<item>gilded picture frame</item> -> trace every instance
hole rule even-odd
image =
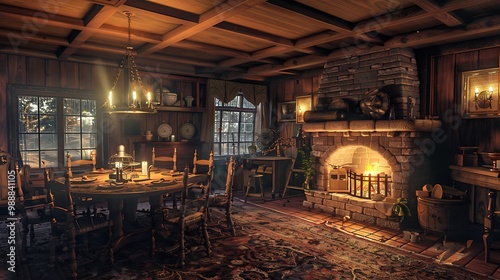
[[[300,96],[296,97],[296,122],[299,123],[304,123],[304,114],[306,111],[310,111],[312,107],[312,97],[309,95],[305,96]]]
[[[484,69],[462,72],[462,117],[467,118],[496,118],[500,117],[499,84],[499,68],[487,68],[489,69]]]

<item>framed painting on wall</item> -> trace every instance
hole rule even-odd
[[[296,98],[296,122],[299,123],[304,123],[304,114],[306,111],[310,111],[312,106],[312,100],[311,96],[299,96],[297,97]]]
[[[465,118],[487,118],[500,117],[499,104],[500,104],[499,97],[499,68],[490,68],[488,69],[484,69],[462,72],[462,116]]]
[[[280,122],[295,121],[296,119],[296,105],[295,101],[290,101],[286,102],[279,102],[278,104],[277,113],[277,121]]]

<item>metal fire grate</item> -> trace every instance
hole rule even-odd
[[[347,173],[348,183],[348,187],[352,196],[363,198],[370,198],[374,194],[382,194],[386,197],[390,196],[390,178],[387,174],[367,175],[361,173],[359,174],[348,169]]]

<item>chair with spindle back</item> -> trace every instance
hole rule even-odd
[[[157,155],[155,147],[153,147],[152,150],[152,165],[157,168],[166,166],[165,163],[172,163],[172,170],[175,171],[177,170],[177,153],[176,148],[174,148],[172,156],[162,155]]]
[[[198,170],[199,166],[201,166],[205,167],[208,170],[210,170],[210,166],[213,166],[213,155],[212,150],[209,155],[209,159],[198,159],[197,151],[195,148],[194,152],[193,163],[193,168],[192,173],[194,174],[196,174],[200,171]]]
[[[223,192],[216,191],[212,191],[209,197],[209,204],[208,219],[212,221],[212,216],[210,212],[210,208],[216,208],[223,209],[225,212],[226,223],[229,230],[232,236],[235,236],[235,231],[234,222],[232,218],[233,187],[235,166],[236,165],[232,156],[231,156],[227,166],[227,171],[225,187]]]
[[[67,151],[66,157],[67,159],[66,164],[67,168],[67,172],[71,178],[73,176],[72,167],[82,168],[88,171],[96,171],[96,154],[94,150],[92,150],[91,155],[91,159],[71,160],[71,155]],[[94,214],[95,214],[97,210],[96,201],[89,197],[79,197],[75,199],[77,199],[80,206],[85,206],[87,213],[91,213],[91,207]]]
[[[191,251],[187,249],[191,243],[188,243],[188,233],[193,232],[200,233],[201,238],[195,238],[201,243],[202,239],[208,257],[211,253],[211,248],[209,236],[207,228],[207,217],[209,197],[208,195],[210,190],[213,176],[213,168],[209,168],[207,183],[203,188],[203,195],[198,197],[192,197],[188,196],[189,187],[188,178],[189,169],[186,165],[183,175],[183,190],[181,196],[181,205],[179,209],[164,207],[156,210],[152,216],[152,230],[151,251],[153,256],[160,251],[173,253],[177,253],[179,258],[180,266],[184,266],[187,253]],[[166,231],[168,235],[167,239],[173,241],[174,245],[167,248],[157,246],[157,239],[160,233]]]
[[[25,261],[28,250],[27,239],[28,233],[30,237],[30,246],[37,244],[36,240],[35,225],[50,222],[50,216],[48,212],[47,214],[48,208],[49,195],[46,191],[44,199],[39,196],[34,199],[26,197],[24,192],[23,183],[26,179],[26,175],[29,179],[29,175],[26,167],[24,172],[21,172],[16,162],[16,178],[17,200],[17,209],[21,216],[22,231],[21,232],[21,260]]]
[[[66,159],[67,172],[71,178],[72,177],[73,177],[72,167],[80,167],[89,166],[90,171],[96,171],[96,154],[94,150],[92,150],[91,155],[91,159],[89,159],[71,160],[71,156],[68,151],[66,155],[67,161]]]
[[[49,178],[49,172],[46,170],[44,175],[46,188],[48,192],[51,205],[50,218],[51,216],[51,238],[50,261],[50,266],[54,267],[57,259],[56,250],[60,235],[65,235],[68,248],[69,248],[70,266],[70,273],[69,278],[77,279],[76,241],[76,236],[82,235],[84,238],[84,248],[88,256],[90,256],[87,236],[89,233],[100,229],[107,228],[107,239],[111,238],[111,230],[112,222],[105,214],[101,213],[94,215],[87,215],[79,217],[75,215],[75,209],[78,205],[74,201],[71,191],[71,181],[68,173],[65,173],[64,180],[57,180],[53,178]]]

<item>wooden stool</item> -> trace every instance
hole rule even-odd
[[[249,179],[246,191],[245,202],[247,202],[247,197],[251,196],[254,197],[261,197],[264,201],[264,193],[263,178],[263,174],[259,174],[253,173],[249,175]],[[258,186],[260,189],[260,193],[249,193],[249,191],[252,186],[256,188],[256,183],[255,185],[257,178],[258,180]]]

